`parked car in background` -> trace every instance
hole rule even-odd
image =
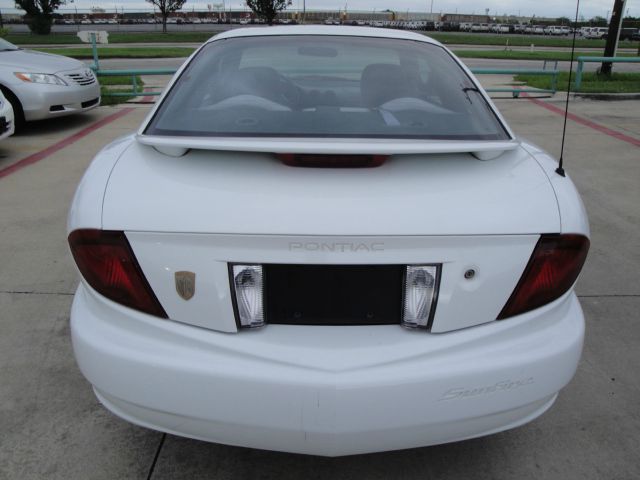
[[[19,129],[25,121],[46,119],[88,111],[100,105],[100,86],[93,72],[83,62],[63,56],[21,49],[3,39],[0,39],[0,89],[13,108],[16,128]]]
[[[544,26],[540,25],[536,25],[533,29],[533,34],[538,35],[544,35]]]
[[[476,78],[445,46],[421,34],[405,30],[315,26],[233,29],[210,39],[183,65],[137,133],[111,143],[98,154],[79,185],[68,217],[68,241],[81,277],[71,310],[71,335],[78,365],[104,406],[130,422],[173,434],[246,447],[333,456],[417,447],[487,435],[524,424],[544,413],[576,372],[583,345],[584,317],[573,288],[589,249],[589,226],[582,202],[570,178],[556,174],[557,160],[514,134]]]
[[[619,36],[620,40],[633,40],[635,35],[638,33],[639,29],[637,28],[623,28],[620,30],[620,34]]]
[[[457,31],[461,31],[461,25],[456,22],[443,22],[438,25],[437,29],[441,31],[450,32]]]
[[[584,38],[589,38],[593,29],[594,31],[596,27],[583,27],[582,32],[583,39]]]
[[[488,24],[472,23],[470,29],[471,32],[475,32],[477,33],[482,32],[486,27],[486,31],[488,31]]]
[[[589,31],[586,36],[586,38],[591,39],[606,39],[609,31],[609,27],[592,27]]]
[[[14,133],[15,129],[14,116],[13,109],[11,104],[4,96],[0,90],[0,140],[4,139],[10,136]]]

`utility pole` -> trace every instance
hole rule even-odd
[[[617,50],[626,0],[615,0],[611,17],[604,54],[605,57],[614,57]],[[601,74],[610,75],[612,71],[612,62],[603,62],[600,71]]]

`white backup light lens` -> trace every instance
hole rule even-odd
[[[235,291],[238,317],[241,327],[248,328],[260,327],[264,325],[263,292],[263,270],[261,265],[233,265],[233,284]]]
[[[402,322],[404,326],[412,328],[428,328],[435,297],[437,292],[438,270],[437,266],[407,266],[405,282],[403,318]]]

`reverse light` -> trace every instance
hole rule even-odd
[[[572,234],[564,235],[542,235],[539,240],[534,250],[527,266],[514,291],[499,315],[498,320],[521,314],[540,307],[560,297],[573,286],[585,262],[589,248],[590,242],[588,238],[582,235]]]
[[[403,326],[411,328],[429,328],[435,311],[435,305],[437,298],[439,279],[439,269],[437,265],[414,266],[406,266],[405,284],[404,287],[404,301],[402,321]]]
[[[68,237],[71,252],[82,276],[93,289],[108,299],[123,305],[157,317],[167,318],[167,315],[148,283],[123,232],[119,231],[108,231],[92,229],[74,230]]]
[[[247,328],[254,328],[261,327],[265,324],[264,315],[264,294],[263,269],[261,265],[232,265],[231,268],[233,292],[237,318],[240,327]]]
[[[54,85],[67,86],[67,83],[59,77],[55,75],[51,74],[38,73],[22,72],[15,72],[14,75],[19,79],[25,82],[32,83],[36,83]]]

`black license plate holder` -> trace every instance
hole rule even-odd
[[[401,265],[295,265],[271,264],[265,266],[265,294],[266,322],[272,324],[319,325],[383,325],[400,323],[405,267]]]

